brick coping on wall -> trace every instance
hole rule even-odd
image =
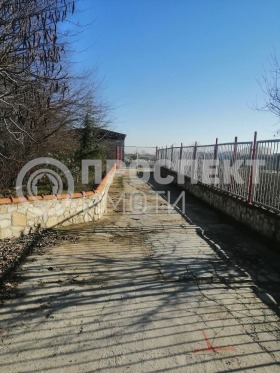
[[[117,167],[115,163],[110,170],[104,177],[101,182],[95,190],[85,192],[85,191],[70,194],[50,195],[31,196],[19,197],[11,197],[0,199],[0,205],[8,204],[12,204],[28,202],[42,200],[54,200],[73,199],[92,196],[95,194],[99,194],[102,193],[107,181],[110,177],[115,171]]]

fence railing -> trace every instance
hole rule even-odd
[[[249,203],[260,205],[280,213],[280,139],[257,141],[257,133],[255,132],[254,141],[244,142],[238,142],[237,136],[234,142],[218,144],[218,138],[215,144],[207,145],[199,145],[187,146],[173,147],[157,148],[156,155],[157,159],[161,160],[161,164],[179,174],[189,177],[193,183],[201,183],[238,197]]]
[[[136,166],[144,160],[148,167],[153,167],[156,160],[156,153],[157,149],[156,147],[146,146],[125,146],[124,149],[124,163],[129,167],[132,163]]]

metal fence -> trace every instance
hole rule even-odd
[[[217,138],[215,144],[186,146],[174,147],[157,148],[156,155],[157,159],[161,160],[161,164],[178,173],[191,178],[193,183],[201,183],[210,187],[230,194],[236,196],[249,203],[260,205],[278,212],[280,211],[280,139],[257,141],[257,133],[255,133],[254,140],[247,142],[238,142],[237,137],[233,143],[223,143],[219,144]]]
[[[135,163],[135,167],[136,166],[145,164],[151,168],[154,166],[156,159],[156,154],[157,148],[155,147],[125,146],[124,149],[124,161],[127,167],[128,166]]]

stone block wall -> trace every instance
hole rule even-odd
[[[114,165],[104,178],[101,183],[95,191],[77,193],[70,195],[66,194],[53,196],[53,195],[19,198],[10,198],[0,199],[0,239],[15,237],[32,232],[38,228],[48,228],[55,227],[60,225],[64,226],[97,220],[101,218],[106,210],[107,206],[107,197],[109,188],[113,180],[116,170]]]
[[[280,243],[280,213],[269,210],[263,207],[252,204],[248,204],[247,202],[228,193],[213,189],[210,187],[200,184],[192,184],[189,178],[185,176],[184,183],[179,185],[183,189],[206,203],[231,217],[238,222],[243,224],[273,241]],[[177,183],[177,173],[162,166],[161,171],[162,178],[170,175],[174,177],[174,183]]]

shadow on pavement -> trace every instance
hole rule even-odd
[[[181,213],[185,220],[200,227],[203,233],[202,235],[222,257],[224,252],[231,262],[241,268],[249,274],[253,282],[252,288],[261,299],[279,315],[280,297],[280,253],[277,249],[277,245],[269,241],[238,223],[224,214],[210,207],[205,203],[185,191],[185,201],[178,198],[182,192],[181,188],[175,184],[167,185],[158,184],[155,180],[151,171],[149,185],[157,192],[165,192],[160,195],[170,203],[175,204],[178,200],[177,211]]]

